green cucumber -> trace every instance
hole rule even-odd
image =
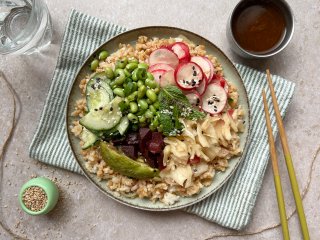
[[[128,116],[123,116],[125,117],[122,117],[120,122],[117,126],[117,129],[121,135],[124,135],[127,130],[129,127],[129,121],[127,117]]]
[[[109,85],[110,81],[107,77],[105,73],[96,73],[88,82],[86,88],[86,97],[87,107],[89,111],[95,109],[99,109],[107,103],[109,103],[113,98],[113,94],[112,90]]]
[[[85,128],[83,128],[82,132],[80,137],[81,139],[84,143],[82,147],[83,151],[84,150],[93,146],[99,139],[99,137]]]
[[[102,106],[98,109],[92,109],[90,112],[80,119],[80,124],[82,125],[91,131],[95,132],[98,131],[105,131],[111,129],[117,125],[120,121],[122,116],[122,114],[119,107],[119,103],[123,100],[119,97],[116,97],[110,102]]]

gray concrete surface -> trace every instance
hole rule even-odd
[[[319,116],[320,64],[319,50],[320,34],[320,0],[295,1],[289,1],[295,14],[296,31],[291,43],[281,54],[266,60],[243,60],[234,55],[230,50],[225,37],[226,21],[237,0],[225,1],[181,1],[152,1],[68,0],[47,1],[54,25],[54,35],[53,44],[40,54],[29,56],[0,56],[0,69],[4,72],[22,101],[20,119],[5,157],[3,188],[1,194],[2,214],[0,218],[16,233],[29,239],[186,239],[206,239],[215,234],[230,232],[229,230],[195,216],[179,211],[164,213],[154,213],[137,210],[121,205],[103,195],[84,177],[38,163],[28,157],[28,148],[38,122],[50,84],[57,58],[67,18],[72,8],[130,28],[152,25],[171,25],[191,30],[209,39],[223,49],[232,60],[262,70],[269,66],[271,71],[296,83],[296,91],[285,120],[285,125],[301,190],[306,186],[312,157],[320,144]],[[33,217],[21,212],[17,199],[19,188],[32,174],[56,177],[63,197],[54,211],[47,216]],[[255,231],[280,222],[274,190],[272,172],[269,165],[249,226],[244,231]],[[318,185],[320,178],[320,157],[318,157],[315,166],[309,191],[304,201],[305,210],[312,239],[320,239],[320,193]],[[1,109],[0,120],[0,144],[3,144],[4,137],[8,131],[9,121],[12,105],[7,89],[0,83],[0,105]],[[280,156],[280,167],[288,213],[293,211],[295,207],[285,166],[284,159]],[[251,236],[224,238],[227,239],[281,239],[281,227]],[[291,239],[301,239],[298,219],[296,213],[289,221]],[[10,239],[9,235],[0,228],[0,239]],[[279,141],[277,147],[280,152]]]

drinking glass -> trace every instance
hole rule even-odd
[[[50,44],[52,36],[52,24],[48,8],[43,0],[0,0],[0,54],[4,55],[9,54],[30,54],[38,51],[44,47]]]

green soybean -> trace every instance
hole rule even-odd
[[[139,62],[136,58],[132,58],[127,61],[130,63],[134,63],[138,64]]]
[[[151,131],[155,131],[157,129],[156,126],[155,127],[153,123],[152,122],[149,126],[149,128]]]
[[[137,116],[132,113],[129,113],[127,116],[129,120],[130,121],[134,123],[138,123],[138,121],[139,121]]]
[[[124,69],[124,72],[127,78],[130,77],[131,77],[131,73],[126,69]]]
[[[112,69],[113,68],[107,67],[105,70],[106,75],[108,79],[113,79],[114,77],[114,73]]]
[[[141,99],[139,100],[138,101],[138,105],[141,110],[147,110],[148,108],[148,104],[146,100],[145,99]]]
[[[152,105],[157,109],[161,108],[160,107],[160,103],[161,102],[157,101]]]
[[[115,72],[116,77],[114,81],[112,83],[111,81],[111,86],[117,85],[119,86],[123,84],[126,78],[125,74],[123,69],[116,69]]]
[[[114,94],[118,96],[123,97],[125,96],[124,91],[122,88],[117,88],[113,89]]]
[[[129,96],[132,92],[134,92],[133,88],[134,86],[132,82],[128,82],[124,88],[124,92],[125,96]]]
[[[142,68],[136,68],[132,73],[132,79],[135,81],[142,80],[146,79],[147,75],[146,76],[146,72],[147,74],[146,69]]]
[[[147,72],[147,78],[151,80],[154,80],[154,76],[149,72]]]
[[[157,94],[161,93],[160,92],[160,88],[158,87],[154,89],[154,92]]]
[[[140,87],[144,85],[144,82],[142,80],[138,80],[137,82],[137,86]]]
[[[155,117],[152,122],[153,126],[157,128],[159,125],[159,121],[157,117]]]
[[[147,90],[146,86],[143,85],[139,87],[138,90],[138,98],[140,99],[144,97],[147,91]]]
[[[137,117],[139,118],[139,122],[141,123],[145,123],[146,121],[146,117],[144,116],[139,116],[141,117]]]
[[[151,88],[153,89],[157,87],[159,85],[155,82],[157,81],[152,80],[147,78],[145,81],[145,85],[146,85]]]
[[[105,60],[109,55],[108,51],[104,50],[105,51],[101,51],[99,55],[99,60]]]
[[[136,113],[138,110],[138,106],[136,102],[130,102],[130,112],[132,113]]]
[[[90,67],[90,69],[93,71],[95,71],[99,65],[99,61],[96,59],[95,59],[91,62]]]
[[[152,102],[156,102],[157,100],[157,96],[155,92],[151,89],[149,89],[146,91],[146,95]]]
[[[118,69],[116,68],[124,69],[126,66],[128,62],[127,58],[122,58],[124,59],[118,60],[116,61],[115,68]]]
[[[137,67],[139,68],[143,68],[147,70],[149,67],[149,65],[145,63],[139,63]]]
[[[153,118],[153,114],[151,110],[150,112],[149,108],[148,110],[146,110],[145,114],[144,114],[147,119],[152,119]]]
[[[152,103],[152,102],[148,97],[147,100],[146,100],[149,105],[153,104]]]
[[[131,72],[137,68],[138,66],[138,64],[136,63],[129,63],[126,65],[126,69],[130,72]]]
[[[157,112],[156,108],[152,105],[150,105],[149,108],[152,113],[153,111],[153,114],[156,114]]]
[[[136,91],[132,93],[127,97],[127,99],[130,103],[131,102],[136,100],[138,93],[138,91]]]
[[[133,91],[137,91],[138,90],[138,86],[136,82],[133,82]]]

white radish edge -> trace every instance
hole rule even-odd
[[[227,102],[227,94],[224,89],[224,88],[219,85],[219,84],[212,83],[208,85],[206,91],[202,96],[202,109],[207,112],[211,114],[217,114],[221,112],[224,108]],[[221,104],[219,108],[218,107],[216,112],[212,111],[208,111],[210,110],[205,106],[209,106],[207,105],[206,104],[206,99],[204,98],[208,98],[213,95],[209,93],[210,89],[212,86],[218,90],[220,91],[220,96],[219,94],[215,94],[219,97],[220,103],[218,104]],[[206,94],[210,94],[209,96],[206,96]],[[218,89],[219,88],[221,89]]]

